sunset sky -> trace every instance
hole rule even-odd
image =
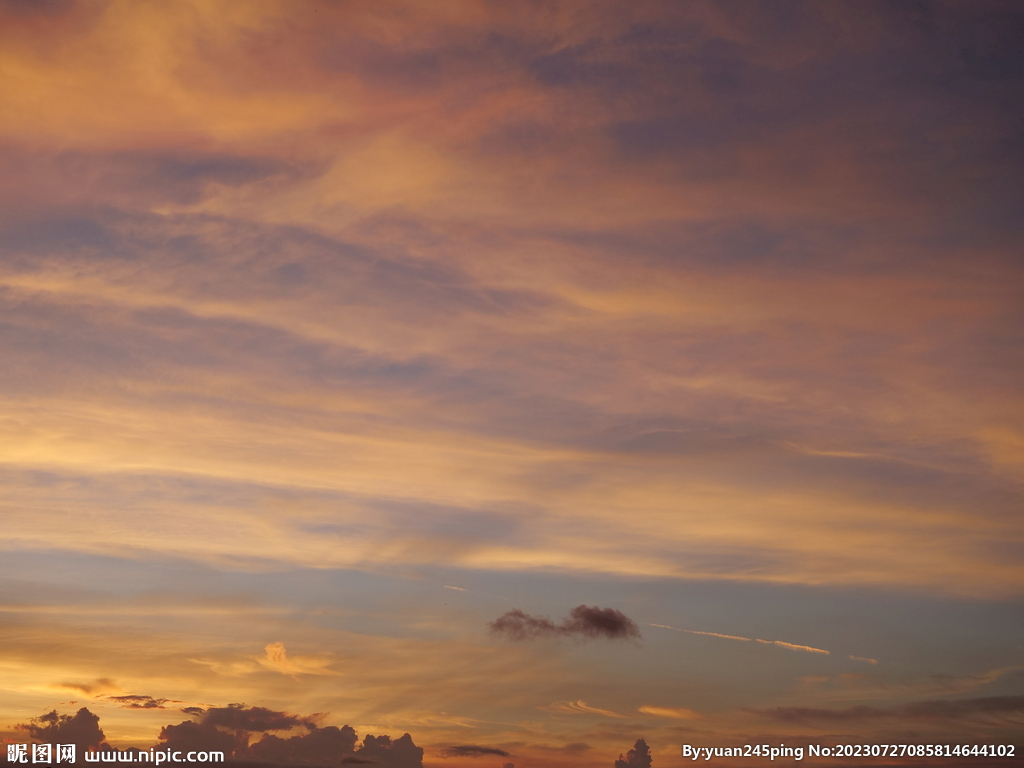
[[[111,746],[150,748],[163,728],[239,702],[366,734],[411,735],[429,767],[608,768],[642,736],[660,768],[684,765],[680,745],[964,740],[1024,744],[1024,3],[994,1],[578,2],[571,0],[0,0],[0,737],[25,740],[16,726],[48,712],[95,712]],[[590,632],[577,606],[615,610],[639,632]],[[514,609],[524,632],[492,631],[492,623]]]

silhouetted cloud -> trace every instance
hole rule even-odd
[[[214,707],[204,710],[198,707],[186,708],[201,720],[165,726],[160,733],[160,748],[187,751],[191,750],[222,751],[236,759],[292,765],[317,765],[336,764],[340,757],[343,764],[376,764],[398,768],[421,768],[423,750],[414,744],[409,733],[393,740],[388,736],[367,735],[357,750],[357,733],[349,725],[319,727],[315,721],[316,716],[302,716],[261,707],[247,707],[243,704],[232,704],[225,707]],[[283,738],[267,731],[286,731],[297,727],[306,728],[306,733]],[[248,744],[253,733],[264,733],[258,741]]]
[[[288,730],[300,725],[310,728],[316,727],[312,720],[287,713],[275,711],[262,707],[247,707],[243,704],[231,704],[226,707],[216,707],[207,709],[201,721],[205,724],[227,728],[233,730],[241,730],[253,732],[262,732],[278,730]]]
[[[188,720],[176,725],[165,725],[160,732],[160,749],[185,751],[194,750],[214,751],[237,757],[249,757],[249,735],[269,731],[290,730],[300,725],[313,731],[317,726],[309,719],[260,707],[247,707],[240,702],[224,707],[212,707],[206,710],[196,707],[185,708],[188,714],[200,717],[199,722]],[[317,752],[316,747],[332,739],[330,734],[310,742],[297,742],[292,738],[285,739],[274,737],[261,746],[263,739],[252,746],[269,760],[287,762],[285,755],[295,755],[295,762],[304,762],[306,754]],[[355,734],[353,730],[351,742],[355,742]]]
[[[635,622],[619,611],[611,608],[603,609],[596,606],[592,607],[581,605],[571,610],[569,617],[563,623],[563,631],[567,634],[577,634],[592,638],[608,638],[613,639],[636,638],[641,638],[639,629]]]
[[[446,757],[456,757],[460,756],[473,757],[492,755],[506,757],[510,756],[510,753],[501,749],[476,745],[460,745],[447,748],[441,753]]]
[[[116,702],[123,708],[132,709],[164,709],[166,703],[179,703],[165,698],[156,698],[146,695],[124,695],[122,696],[110,696],[106,697],[108,700]]]
[[[354,757],[366,759],[391,768],[422,768],[423,749],[416,746],[408,733],[407,733],[397,739],[393,740],[387,736],[379,736],[367,735],[364,739],[363,744],[355,753]]]
[[[105,748],[105,734],[99,726],[99,717],[83,706],[75,715],[59,714],[54,710],[30,721],[29,723],[17,725],[16,729],[25,733],[28,738],[40,743],[52,743],[75,744],[80,754],[83,750]]]
[[[280,763],[322,765],[328,764],[336,760],[337,756],[354,752],[357,739],[356,732],[350,726],[346,725],[340,728],[333,726],[315,728],[308,733],[284,739],[273,734],[265,734],[261,740],[251,745],[247,750],[246,757],[255,760]]]
[[[202,719],[166,725],[160,730],[157,748],[175,751],[219,751],[234,759],[288,765],[371,764],[399,768],[422,768],[423,749],[417,747],[408,733],[396,739],[386,736],[367,735],[358,749],[356,731],[349,725],[318,727],[311,716],[304,717],[261,707],[246,707],[242,704],[233,704],[226,707],[189,707],[184,709]],[[80,751],[99,749],[110,750],[96,715],[84,707],[74,715],[59,714],[54,710],[15,728],[34,742],[75,744]],[[474,745],[450,747],[451,756],[508,755],[504,750]],[[166,701],[143,695],[112,697],[128,708],[151,709],[150,702]],[[266,731],[289,730],[296,727],[306,728],[308,733],[283,738]],[[251,734],[263,732],[262,738],[250,745]]]
[[[619,759],[615,761],[614,768],[649,768],[652,764],[652,757],[648,746],[642,737],[635,742],[633,749],[629,750],[624,758],[620,753]]]
[[[210,724],[185,721],[179,724],[163,726],[159,734],[159,742],[156,746],[161,749],[188,751],[220,751],[232,756],[239,750],[244,748],[248,739],[248,734],[244,732],[234,733],[227,733]]]
[[[250,734],[270,731],[287,730],[300,726],[312,730],[317,727],[311,719],[262,707],[247,707],[243,704],[237,703],[222,707],[212,707],[205,710],[197,707],[187,708],[188,713],[201,717],[199,721],[185,721],[176,725],[168,725],[162,728],[159,735],[160,748],[176,750],[215,750],[239,757],[247,754]],[[287,750],[271,740],[262,750],[269,753],[281,754]],[[285,740],[277,738],[277,742],[289,744],[289,749],[296,750],[301,755],[306,752],[290,739]]]
[[[578,605],[558,626],[548,618],[530,616],[518,608],[510,610],[489,624],[491,633],[515,641],[529,640],[546,637],[572,636],[585,638],[626,639],[640,639],[641,635],[638,627],[634,621],[618,610],[594,606]]]
[[[512,640],[526,640],[543,637],[558,635],[561,630],[550,619],[534,617],[527,614],[519,609],[511,609],[494,621],[489,624],[492,634],[503,636]]]

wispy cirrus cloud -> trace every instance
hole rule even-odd
[[[686,720],[697,719],[701,718],[701,714],[689,708],[677,707],[669,707],[650,705],[644,705],[638,709],[639,712],[660,717]]]
[[[612,718],[624,718],[627,716],[617,712],[588,705],[582,700],[566,701],[554,702],[539,708],[552,712],[563,714],[595,714]]]
[[[754,642],[769,645],[774,645],[791,650],[826,655],[830,655],[830,651],[809,646],[796,644],[778,640],[765,640],[757,638],[750,638],[711,632],[691,630],[683,629],[660,624],[649,624],[651,626],[673,630],[690,634],[709,636],[724,639],[748,642]],[[856,658],[851,656],[851,659]]]
[[[809,646],[795,644],[777,640],[769,640],[755,639],[755,642],[765,644],[776,645],[791,650],[819,654],[829,655],[830,651]]]

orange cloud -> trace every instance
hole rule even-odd
[[[789,696],[813,711],[856,704],[889,713],[856,720],[866,729],[911,721],[893,697],[955,696],[996,682],[1012,690],[1003,619],[964,619],[980,639],[964,653],[943,636],[922,637],[911,664],[868,617],[858,635],[884,662],[801,644],[688,629],[680,632],[733,641],[683,657],[649,641],[649,669],[588,646],[608,679],[586,678],[566,649],[488,642],[485,625],[509,606],[497,594],[523,594],[525,606],[605,604],[604,583],[627,612],[710,627],[744,627],[744,600],[713,614],[642,603],[623,583],[731,589],[742,595],[796,595],[788,633],[840,647],[836,627],[815,628],[812,596],[849,602],[866,590],[901,607],[926,594],[958,617],[1024,593],[1019,494],[1022,460],[1020,268],[1019,14],[1003,2],[778,9],[772,4],[559,3],[351,2],[62,0],[0,3],[0,499],[5,592],[2,721],[50,708],[55,691],[81,691],[125,744],[152,744],[161,702],[263,700],[330,712],[372,734],[422,726],[437,749],[486,745],[541,764],[584,765],[589,750],[636,742],[626,712],[645,713],[657,765],[678,754],[679,709],[642,703],[675,700],[674,680],[706,681],[708,739],[754,733],[749,712]],[[740,659],[762,644],[813,655],[834,684],[810,677],[794,693],[786,653],[760,666]],[[1012,709],[975,705],[960,720],[1004,717]],[[466,592],[455,607],[416,581]],[[841,687],[847,660],[872,674]],[[344,591],[333,579],[373,585]],[[525,613],[519,626],[549,628]]]
[[[688,720],[701,718],[701,715],[693,710],[687,708],[671,707],[662,707],[650,705],[644,705],[637,710],[640,712],[660,717]]]
[[[270,669],[289,675],[311,674],[316,675],[335,675],[339,673],[329,668],[333,658],[326,656],[298,656],[292,657],[288,656],[285,646],[279,642],[269,643],[265,648],[265,658],[254,657],[258,663]]]
[[[771,641],[769,640],[755,639],[758,643],[775,645],[786,648],[790,650],[807,652],[811,653],[829,655],[829,650],[820,649],[809,646],[794,644],[782,641],[775,640]]]

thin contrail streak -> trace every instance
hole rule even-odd
[[[831,655],[828,650],[820,649],[804,645],[799,645],[777,640],[765,640],[757,638],[750,638],[719,633],[684,629],[665,625],[649,623],[649,626],[664,628],[691,634],[702,635],[747,642],[754,642],[765,644],[776,645],[790,650],[807,652],[818,654]]]

